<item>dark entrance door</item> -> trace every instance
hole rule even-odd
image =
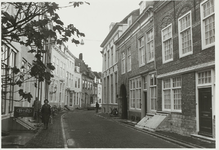
[[[199,89],[199,128],[200,126],[199,134],[212,137],[212,109],[211,88],[201,88],[203,89]]]
[[[145,102],[145,117],[147,113],[147,92],[144,92]]]
[[[122,119],[127,119],[127,100],[126,89],[125,85],[121,85],[121,93],[120,93],[122,100]]]

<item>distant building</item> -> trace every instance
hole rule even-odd
[[[52,47],[51,56],[53,65],[55,66],[55,70],[53,72],[54,77],[50,85],[49,98],[49,102],[51,106],[55,105],[58,107],[64,107],[65,103],[65,97],[66,79],[66,68],[69,68],[73,70],[74,70],[74,65],[71,61],[70,67],[68,63],[68,66],[67,63],[68,58],[66,54],[65,55],[65,50],[66,48],[64,44],[60,45],[58,45],[54,44]],[[73,84],[73,73],[71,79],[70,84]],[[67,67],[65,66],[67,65]]]
[[[93,92],[95,97],[94,100],[94,101],[93,105],[96,106],[94,105],[97,101],[98,102],[100,107],[102,107],[102,81],[101,77],[102,73],[101,72],[97,73],[99,72],[93,72],[95,76],[94,81],[94,92]]]
[[[91,105],[94,101],[93,89],[94,87],[93,88],[94,80],[95,76],[91,70],[91,68],[86,64],[85,63],[83,60],[83,56],[81,52],[78,60],[77,57],[75,63],[77,64],[75,65],[80,67],[81,79],[82,87],[81,96],[81,100],[80,107],[85,108],[87,108],[91,106]]]

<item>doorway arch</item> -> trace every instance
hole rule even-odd
[[[122,117],[121,115],[122,119],[127,119],[127,108],[128,110],[127,105],[128,107],[127,99],[127,95],[126,88],[124,84],[122,84],[120,88],[120,95],[121,99],[122,111]]]

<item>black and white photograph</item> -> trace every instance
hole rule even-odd
[[[1,148],[19,148],[23,149],[42,148],[56,148],[60,149],[69,148],[116,148],[175,149],[195,148],[200,149],[216,149],[216,114],[218,91],[216,85],[217,78],[216,59],[217,53],[215,49],[217,41],[215,37],[216,11],[218,0],[111,0],[60,1],[1,1],[1,131],[2,135]]]

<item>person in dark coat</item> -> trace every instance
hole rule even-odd
[[[41,111],[42,117],[42,121],[44,124],[44,129],[48,129],[48,125],[51,113],[51,106],[47,103],[49,102],[46,98],[44,101],[44,105],[42,107]]]
[[[98,113],[99,105],[97,101],[96,104],[96,113]]]
[[[34,109],[34,117],[33,115],[34,119],[34,121],[35,119],[38,124],[39,122],[39,115],[41,107],[41,103],[38,99],[38,98],[37,96],[32,106]]]

